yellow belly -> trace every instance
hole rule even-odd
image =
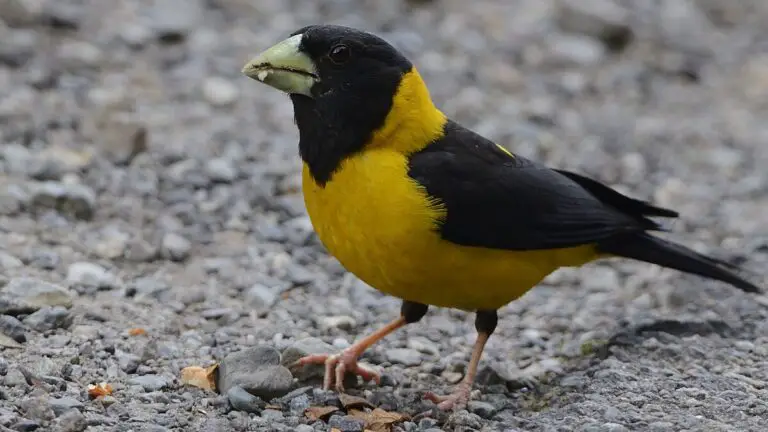
[[[313,181],[305,165],[303,172],[303,193],[309,216],[320,239],[329,251],[349,271],[376,289],[402,299],[442,307],[450,307],[464,310],[497,309],[522,295],[559,267],[581,265],[598,257],[592,246],[536,251],[511,251],[461,246],[442,240],[435,230],[436,219],[441,216],[441,210],[428,207],[428,197],[421,187],[407,176],[407,159],[400,153],[385,148],[366,151],[345,161],[323,189]]]

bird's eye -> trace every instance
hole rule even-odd
[[[329,53],[329,57],[333,63],[339,65],[347,62],[351,55],[351,51],[347,45],[339,44],[332,47]]]

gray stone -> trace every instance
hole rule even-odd
[[[554,35],[547,39],[550,57],[553,63],[564,66],[586,66],[593,65],[599,62],[604,58],[606,51],[605,47],[595,39],[587,36],[573,35],[564,35],[558,36]]]
[[[50,398],[48,401],[56,416],[60,416],[70,409],[79,409],[83,407],[83,403],[80,401],[71,397],[66,396],[59,398]]]
[[[290,400],[289,405],[290,412],[300,415],[304,413],[306,409],[310,407],[310,399],[307,394],[303,394],[295,397]]]
[[[120,350],[116,350],[115,357],[117,358],[118,364],[121,370],[126,373],[131,374],[135,373],[137,369],[141,363],[141,359],[139,356]]]
[[[236,179],[238,174],[235,166],[230,160],[223,158],[215,158],[208,161],[205,166],[205,172],[213,182],[231,183]]]
[[[293,377],[288,369],[280,365],[280,355],[278,351],[270,347],[263,346],[250,348],[229,354],[219,363],[218,383],[217,387],[222,394],[226,394],[233,386],[240,386],[248,392],[267,401],[290,392],[293,382]]]
[[[342,432],[361,432],[364,430],[365,422],[361,419],[349,416],[333,415],[328,421],[328,426],[333,429],[334,428]]]
[[[147,151],[149,139],[149,131],[145,124],[131,118],[125,118],[119,117],[106,119],[96,132],[96,139],[99,143],[101,151],[109,160],[118,165],[127,165],[139,155]]]
[[[400,364],[407,366],[419,366],[422,362],[422,357],[421,353],[413,349],[403,348],[397,348],[395,349],[390,349],[385,352],[386,357],[389,362]]]
[[[238,101],[240,94],[240,90],[229,80],[219,77],[207,77],[204,82],[202,89],[203,95],[208,103],[215,107],[224,107],[232,105]]]
[[[38,308],[46,306],[63,306],[68,308],[72,306],[73,297],[71,293],[63,287],[37,279],[31,278],[14,278],[4,287],[0,287],[0,292],[13,299],[20,300],[23,304]]]
[[[23,373],[16,367],[10,367],[5,375],[4,380],[4,384],[9,387],[16,387],[27,388],[28,384],[27,380]]]
[[[22,343],[26,342],[26,333],[30,329],[16,318],[8,315],[0,315],[0,332],[11,338],[17,342]]]
[[[38,41],[36,32],[26,29],[16,29],[18,30],[8,31],[4,37],[4,42],[0,47],[0,63],[13,67],[22,67],[33,58],[35,46]]]
[[[99,65],[102,61],[104,56],[100,48],[93,44],[85,41],[66,40],[59,45],[58,55],[58,59],[61,65],[70,70],[76,71],[88,68],[93,68]]]
[[[185,38],[195,29],[202,20],[202,15],[204,7],[200,0],[155,0],[148,12],[150,20],[149,21],[151,27],[160,38],[167,39]]]
[[[0,16],[7,24],[15,26],[25,26],[39,21],[42,16],[45,2],[41,0],[0,0]]]
[[[117,280],[116,276],[101,266],[97,264],[89,262],[75,262],[69,266],[66,277],[68,282],[73,285],[77,285],[99,289],[111,289],[115,288],[117,284]]]
[[[262,411],[266,405],[264,401],[258,397],[253,395],[238,385],[230,387],[226,394],[230,403],[235,410],[251,413],[257,413]]]
[[[51,421],[55,416],[54,412],[46,396],[27,397],[21,401],[20,406],[26,417],[39,421]]]
[[[73,317],[70,313],[69,310],[61,306],[55,306],[53,307],[44,307],[25,318],[24,323],[32,329],[39,332],[43,332],[60,328],[67,328],[71,326],[73,322]]]
[[[189,257],[192,247],[191,241],[180,235],[175,233],[168,233],[163,236],[161,244],[161,255],[166,259],[173,261],[184,261]]]
[[[319,317],[317,320],[320,328],[325,329],[334,329],[351,330],[357,326],[357,322],[353,317],[346,315],[340,315],[336,316],[329,316]]]
[[[37,209],[53,209],[70,216],[80,219],[86,220],[90,220],[94,217],[96,202],[96,193],[89,187],[81,184],[67,183],[49,181],[36,184],[31,188],[31,205]]]
[[[489,419],[496,413],[497,409],[493,404],[486,402],[474,400],[468,402],[467,408],[471,412],[478,415],[483,418]]]
[[[57,427],[59,432],[84,432],[88,427],[88,423],[86,417],[77,409],[71,409],[61,414],[61,415],[54,423]]]
[[[258,311],[266,310],[272,307],[278,299],[277,293],[272,289],[262,284],[257,283],[247,289],[244,295],[248,305],[249,306]]]
[[[168,387],[170,384],[169,380],[165,377],[160,375],[151,374],[147,375],[137,376],[132,378],[127,382],[131,385],[136,385],[142,387],[146,392],[158,391]]]
[[[629,23],[630,15],[628,10],[611,0],[559,0],[558,21],[559,26],[565,31],[584,34],[602,39],[613,37],[630,32]]]

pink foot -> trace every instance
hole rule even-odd
[[[347,349],[338,354],[319,354],[303,357],[296,361],[295,365],[300,366],[314,364],[325,364],[324,389],[329,390],[333,384],[337,392],[344,392],[343,380],[346,373],[351,373],[362,377],[367,382],[372,380],[379,384],[380,382],[380,377],[379,373],[358,363],[359,354],[354,350]]]
[[[436,403],[438,408],[444,411],[454,410],[455,412],[466,408],[470,398],[471,386],[459,384],[453,393],[446,396],[438,395],[432,392],[428,392],[424,395],[424,399],[426,399]]]

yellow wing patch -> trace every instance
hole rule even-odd
[[[498,144],[495,144],[499,149],[508,155],[513,158],[515,157],[509,150],[502,146]]]

